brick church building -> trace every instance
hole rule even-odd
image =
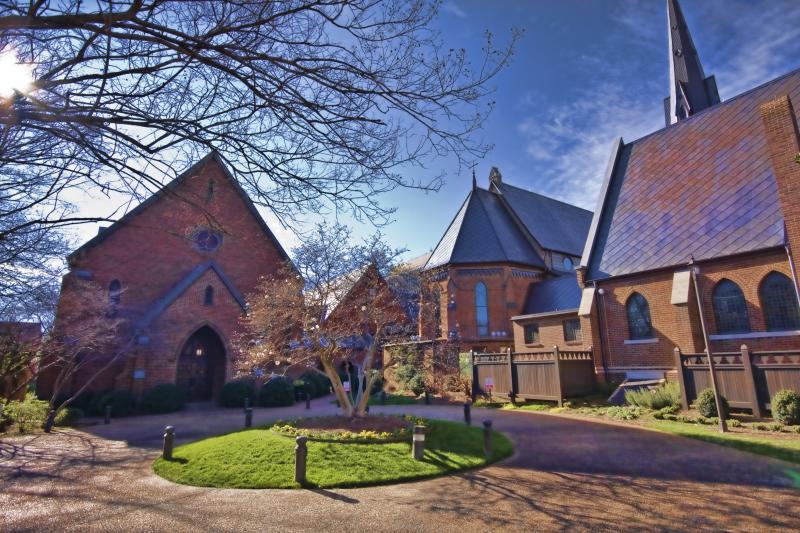
[[[702,315],[712,352],[737,352],[743,343],[758,351],[800,349],[800,312],[798,308],[797,258],[800,253],[800,166],[793,160],[800,149],[796,106],[800,104],[800,69],[720,103],[713,75],[706,77],[678,1],[668,0],[670,63],[670,92],[664,103],[666,127],[633,142],[616,141],[577,275],[584,290],[580,308],[584,330],[591,332],[597,374],[616,377],[654,378],[676,370],[674,347],[692,354],[705,350]]]
[[[473,187],[422,269],[426,283],[421,294],[419,342],[429,344],[446,341],[457,344],[460,351],[497,352],[514,347],[512,318],[534,312],[547,314],[556,334],[546,336],[546,340],[555,344],[584,344],[576,311],[581,297],[575,273],[593,213],[578,207],[505,183],[499,171],[493,167],[489,177],[488,190],[478,187],[473,176]],[[559,299],[551,297],[555,291],[564,297]]]
[[[104,289],[116,315],[126,321],[128,338],[135,338],[133,350],[91,384],[92,390],[121,389],[138,393],[159,383],[175,383],[183,389],[190,400],[207,400],[216,396],[224,382],[232,377],[232,336],[245,307],[244,295],[255,289],[260,276],[275,273],[289,261],[287,254],[259,214],[252,202],[216,154],[210,154],[108,228],[101,229],[99,234],[68,256],[69,273],[64,278],[62,292],[73,290],[75,278],[90,280]],[[43,397],[50,397],[56,374],[51,370],[39,377],[38,392]],[[83,383],[97,369],[88,368],[74,376],[67,389]]]

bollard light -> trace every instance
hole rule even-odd
[[[429,391],[426,390],[424,394],[425,394],[424,399],[426,405],[430,405],[431,403],[430,395]]]
[[[468,399],[464,404],[464,416],[465,424],[469,426],[471,425],[471,403]]]
[[[168,461],[172,460],[174,444],[175,436],[175,430],[174,426],[166,426],[164,436],[162,457]]]
[[[492,453],[492,420],[483,420],[484,432],[484,452],[487,459],[491,457]]]
[[[249,397],[245,397],[244,400],[244,408],[245,412],[249,407],[250,409],[250,399]]]
[[[304,436],[296,436],[295,459],[295,481],[302,486],[306,484],[307,451],[307,443],[308,437]]]
[[[104,424],[106,425],[110,424],[111,420],[112,412],[112,406],[110,405],[106,405],[105,408],[105,415]]]
[[[387,395],[385,390],[381,390],[380,397],[380,399],[381,405],[385,405],[387,399]]]
[[[305,406],[306,410],[309,410],[311,407],[311,396],[309,392],[307,391],[306,390],[305,397]]]
[[[252,427],[252,422],[253,408],[249,407],[245,409],[245,427],[248,428]]]
[[[425,426],[419,425],[415,425],[414,430],[412,444],[412,455],[415,460],[421,460],[423,456],[425,445]]]

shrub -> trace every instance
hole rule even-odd
[[[424,371],[414,364],[407,364],[398,366],[395,373],[395,376],[402,387],[416,395],[422,394],[426,388]]]
[[[82,409],[75,407],[69,407],[58,410],[54,421],[54,425],[63,427],[66,426],[72,426],[76,424],[78,420],[84,416],[84,412]]]
[[[710,423],[708,419],[702,416],[695,418],[695,421],[697,424],[706,425]]]
[[[773,397],[771,402],[771,406],[773,418],[783,424],[790,425],[800,424],[800,395],[793,391],[785,389],[777,392]]]
[[[94,416],[100,416],[104,415],[105,403],[104,403],[106,396],[112,391],[108,390],[104,390],[100,391],[95,391],[86,395],[86,399],[87,403],[85,408],[84,408],[87,413]]]
[[[23,433],[36,427],[42,427],[46,419],[47,414],[49,410],[49,402],[38,400],[33,393],[28,393],[23,401],[12,401],[4,406],[3,417],[6,421],[6,423],[15,424],[19,432]]]
[[[261,389],[258,397],[259,405],[268,407],[277,406],[290,406],[295,403],[294,386],[291,380],[281,377],[275,377],[264,384]]]
[[[684,415],[676,415],[676,421],[683,423],[694,423],[694,419],[688,416]]]
[[[184,408],[185,398],[183,391],[174,384],[161,384],[145,391],[142,398],[141,407],[144,412],[149,413],[168,413],[178,411]]]
[[[783,424],[779,423],[772,423],[768,424],[767,429],[770,431],[777,432],[781,432],[783,429]]]
[[[252,380],[246,379],[239,379],[225,383],[222,387],[220,392],[219,403],[222,407],[244,407],[245,398],[250,398],[251,405],[254,405],[256,400],[256,390],[255,385]]]
[[[742,424],[740,420],[733,418],[727,420],[727,423],[729,427],[742,427]]]
[[[678,421],[678,416],[674,415],[676,414],[671,414],[667,413],[662,415],[662,419],[664,420],[671,421]]]
[[[680,410],[674,406],[668,406],[658,410],[653,413],[653,417],[660,420],[664,420],[668,419],[667,416],[671,416],[673,420],[676,413]]]
[[[111,413],[113,417],[123,417],[131,415],[135,413],[136,403],[136,399],[131,392],[123,390],[114,390],[98,396],[93,403],[95,414],[100,415],[104,415],[105,406],[110,405],[112,408]]]
[[[331,385],[328,377],[318,372],[309,372],[300,377],[306,383],[307,391],[311,394],[312,398],[316,398],[327,395],[329,394]]]
[[[762,423],[755,423],[750,426],[754,430],[762,431],[766,431],[769,429],[767,425]]]
[[[794,426],[789,429],[794,432],[800,434],[800,425],[796,426]]]
[[[382,377],[378,376],[374,381],[371,388],[370,393],[370,395],[374,395],[378,393],[382,390],[383,390],[384,385],[384,381]]]
[[[709,388],[701,391],[696,400],[695,405],[700,414],[705,417],[714,417],[718,416],[713,390]],[[722,416],[727,418],[729,411],[728,401],[722,396],[720,394],[720,401],[722,406],[723,412]]]
[[[667,407],[673,407],[678,408],[680,405],[680,389],[678,384],[674,383],[664,383],[653,389],[642,388],[625,392],[625,399],[627,404],[648,409],[658,410]]]
[[[614,406],[606,409],[606,416],[620,420],[631,420],[639,418],[642,413],[642,408],[635,406]]]

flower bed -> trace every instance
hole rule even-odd
[[[423,423],[422,419],[412,416],[384,416],[380,415],[356,418],[350,418],[338,416],[319,417],[277,422],[269,428],[272,432],[288,437],[307,436],[311,441],[328,442],[374,443],[387,442],[400,442],[410,440],[414,425]]]

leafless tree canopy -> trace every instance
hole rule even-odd
[[[381,223],[392,212],[378,203],[377,194],[398,187],[438,188],[439,180],[408,181],[398,173],[399,167],[423,163],[428,157],[456,153],[462,160],[481,155],[487,147],[474,141],[473,134],[490,111],[487,82],[506,64],[518,35],[513,32],[507,47],[496,48],[487,34],[481,61],[471,64],[464,50],[445,49],[431,25],[439,3],[425,0],[240,0],[195,2],[159,0],[99,1],[51,0],[20,1],[0,0],[0,49],[35,65],[35,89],[0,105],[0,175],[5,183],[0,217],[14,209],[36,214],[23,223],[66,224],[83,221],[70,215],[62,196],[70,188],[130,192],[156,189],[156,175],[170,175],[212,148],[224,157],[255,201],[287,220],[303,212],[343,209]],[[19,222],[3,221],[0,238],[20,229]]]

